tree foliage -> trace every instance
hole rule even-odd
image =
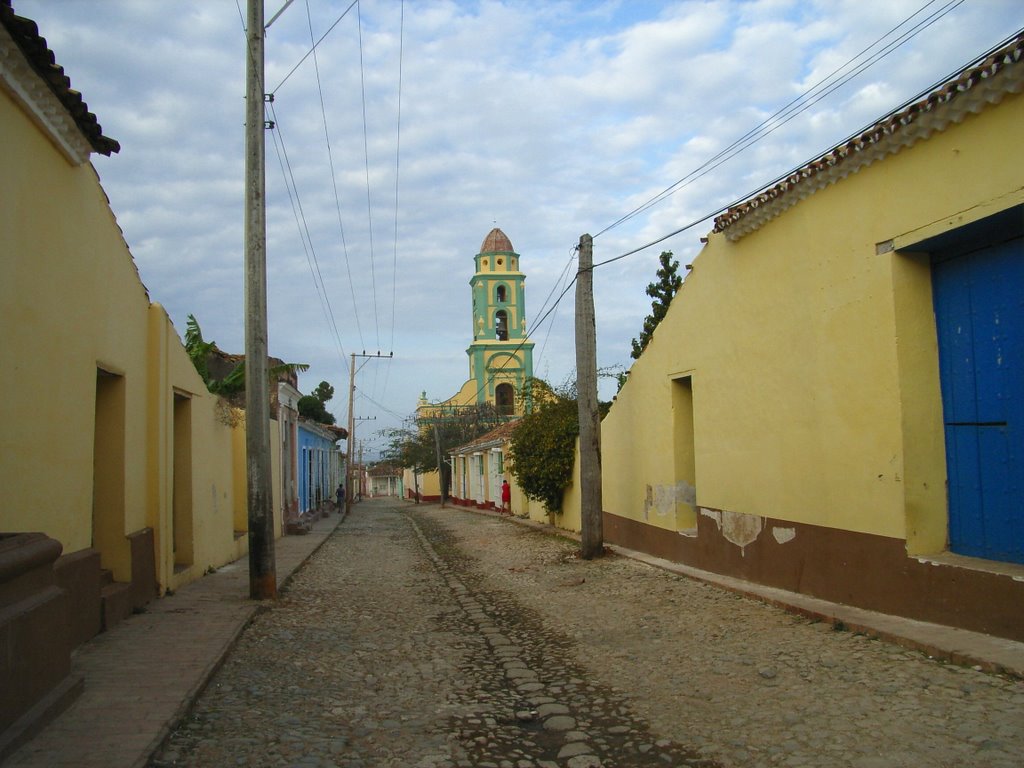
[[[305,395],[298,400],[297,405],[297,409],[300,416],[305,419],[323,424],[334,425],[336,420],[333,414],[326,410],[325,404],[313,395]]]
[[[326,381],[321,381],[313,391],[311,395],[324,404],[325,404],[333,398],[335,391],[333,386]]]
[[[311,394],[301,397],[297,403],[297,410],[303,418],[323,424],[332,425],[336,423],[335,416],[326,409],[326,403],[333,398],[334,388],[326,381],[321,381]]]
[[[422,473],[426,473],[438,470],[438,453],[443,459],[450,450],[466,444],[495,428],[506,421],[491,403],[480,403],[476,405],[457,407],[430,417],[412,420],[404,427],[382,432],[387,442],[381,454],[381,460]],[[443,460],[441,466],[442,494],[448,495],[450,467]]]
[[[510,457],[513,475],[527,497],[542,502],[548,512],[560,513],[564,491],[571,483],[574,465],[576,440],[579,433],[578,409],[575,388],[567,384],[557,389],[539,379],[533,379],[527,384],[533,401],[533,410],[521,418],[512,432],[510,442]]]
[[[670,303],[682,284],[682,277],[678,275],[678,261],[672,261],[672,251],[663,251],[659,258],[661,266],[656,273],[658,279],[647,286],[646,291],[647,295],[652,298],[652,313],[645,318],[639,339],[633,339],[631,355],[632,359],[638,359],[652,338],[655,329],[667,313]]]
[[[211,393],[220,395],[226,398],[232,398],[245,392],[245,369],[244,360],[238,362],[227,375],[219,379],[213,377],[209,370],[209,361],[212,355],[224,355],[215,342],[205,340],[195,315],[189,314],[186,321],[185,348],[194,366]],[[285,375],[290,375],[306,371],[310,367],[306,364],[288,363],[268,367],[269,380],[274,381]]]

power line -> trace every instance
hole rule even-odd
[[[293,67],[279,84],[270,92],[273,96],[285,84],[292,75],[334,29],[348,13],[360,0],[352,0],[352,2],[312,47]]]
[[[391,333],[391,350],[394,346],[394,337],[396,310],[398,247],[399,221],[399,210],[401,139],[401,115],[404,53],[404,0],[402,0],[400,14],[399,47],[398,95],[397,104],[395,170],[395,212],[393,265],[392,302]]]
[[[960,5],[965,0],[953,0],[939,9],[881,50],[838,83],[832,85],[822,93],[818,94],[813,100],[805,104],[769,130],[750,140],[710,167],[706,167],[716,158],[720,157],[726,150],[700,166],[688,175],[646,203],[612,225],[603,229],[602,233],[607,231],[664,199],[681,185],[689,184],[712,170],[765,136],[773,132],[797,115],[801,113],[836,89],[861,73],[926,29]],[[762,190],[770,187],[793,174],[792,169],[766,184],[759,185],[755,190],[720,208],[671,232],[645,244],[610,259],[594,264],[594,268],[617,261],[640,252],[660,243],[728,210],[743,200],[749,199]],[[949,79],[950,75],[937,82],[894,110],[890,110],[890,114],[901,109],[937,87]],[[866,49],[868,50],[922,11],[936,0],[932,0]],[[854,136],[860,135],[866,128],[866,126],[839,143],[844,143]],[[844,69],[862,54],[859,55],[839,69]],[[735,147],[743,140],[741,139],[729,146]],[[785,109],[776,111],[776,115],[782,114]],[[761,125],[770,124],[771,117]],[[745,135],[749,136],[754,133],[756,129]],[[814,89],[803,94],[811,93]]]
[[[377,348],[380,349],[379,315],[378,315],[375,273],[375,259],[373,233],[368,144],[368,136],[365,89],[365,73],[363,53],[361,13],[361,5],[357,9],[357,18],[359,49],[360,73],[363,126],[364,153],[367,201],[368,230],[372,300],[376,334]]]
[[[542,305],[540,311],[543,312],[558,286],[568,277],[569,271],[575,258],[576,249],[574,247],[570,252],[570,256],[560,276],[553,285],[551,290]],[[555,317],[552,317],[552,321],[549,325],[539,352],[537,356],[536,363],[543,359],[544,353],[546,346],[555,323]]]
[[[802,94],[777,110],[762,122],[665,189],[597,233],[595,238],[626,222],[651,208],[723,164],[784,125],[839,88],[843,86],[959,6],[965,0],[952,0],[862,62],[854,70],[831,82],[835,76],[848,68],[936,1],[930,0],[926,4],[884,34]]]
[[[401,1],[400,8],[398,85],[396,131],[395,168],[394,227],[392,273],[391,317],[390,351],[394,349],[394,340],[396,321],[398,266],[399,212],[401,137],[401,116],[404,50],[404,0]],[[391,365],[385,368],[385,377],[382,395],[386,394],[390,376]]]
[[[346,240],[335,168],[325,105],[315,45],[312,50],[323,125],[336,210],[347,275],[352,301],[352,309],[361,346],[365,346],[362,333],[349,256]],[[313,30],[309,4],[308,0],[306,6],[311,42],[313,38]]]
[[[323,280],[318,261],[302,206],[291,165],[284,142],[283,132],[272,103],[268,103],[276,130],[271,131],[293,209],[300,236],[321,305],[344,364],[345,360],[345,353],[327,291]]]

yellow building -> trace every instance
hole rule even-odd
[[[508,512],[514,516],[536,518],[545,522],[550,522],[542,504],[531,500],[522,492],[511,469],[508,449],[512,432],[518,422],[510,421],[455,449],[450,452],[452,471],[451,501],[455,504],[483,509],[500,510],[502,506],[501,490],[503,481],[508,480],[510,487],[510,500]]]
[[[1019,143],[1024,119],[1024,39],[1019,38],[1000,52],[971,66],[920,101],[882,118],[875,125],[720,216],[677,296],[602,425],[604,529],[607,540],[712,571],[852,605],[1024,640],[1024,507],[1021,502],[1024,435],[1024,157]],[[578,485],[566,492],[564,526],[579,528]]]
[[[246,545],[244,418],[207,391],[163,308],[150,300],[89,158],[93,152],[118,152],[54,59],[32,21],[16,16],[7,3],[0,5],[0,135],[5,148],[0,193],[0,322],[4,330],[0,361],[7,382],[0,403],[0,483],[5,497],[0,515],[1,622],[5,643],[0,666],[0,732],[34,703],[59,689],[71,649],[164,591],[174,589],[244,554]]]

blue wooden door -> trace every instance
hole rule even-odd
[[[948,480],[950,550],[961,554],[1003,561],[1024,562],[1024,460],[1024,250],[1024,238],[967,253],[937,255],[933,270],[934,301],[938,336]]]

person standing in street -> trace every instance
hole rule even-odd
[[[510,485],[507,480],[503,480],[501,491],[501,513],[511,515],[510,503],[511,495]]]

